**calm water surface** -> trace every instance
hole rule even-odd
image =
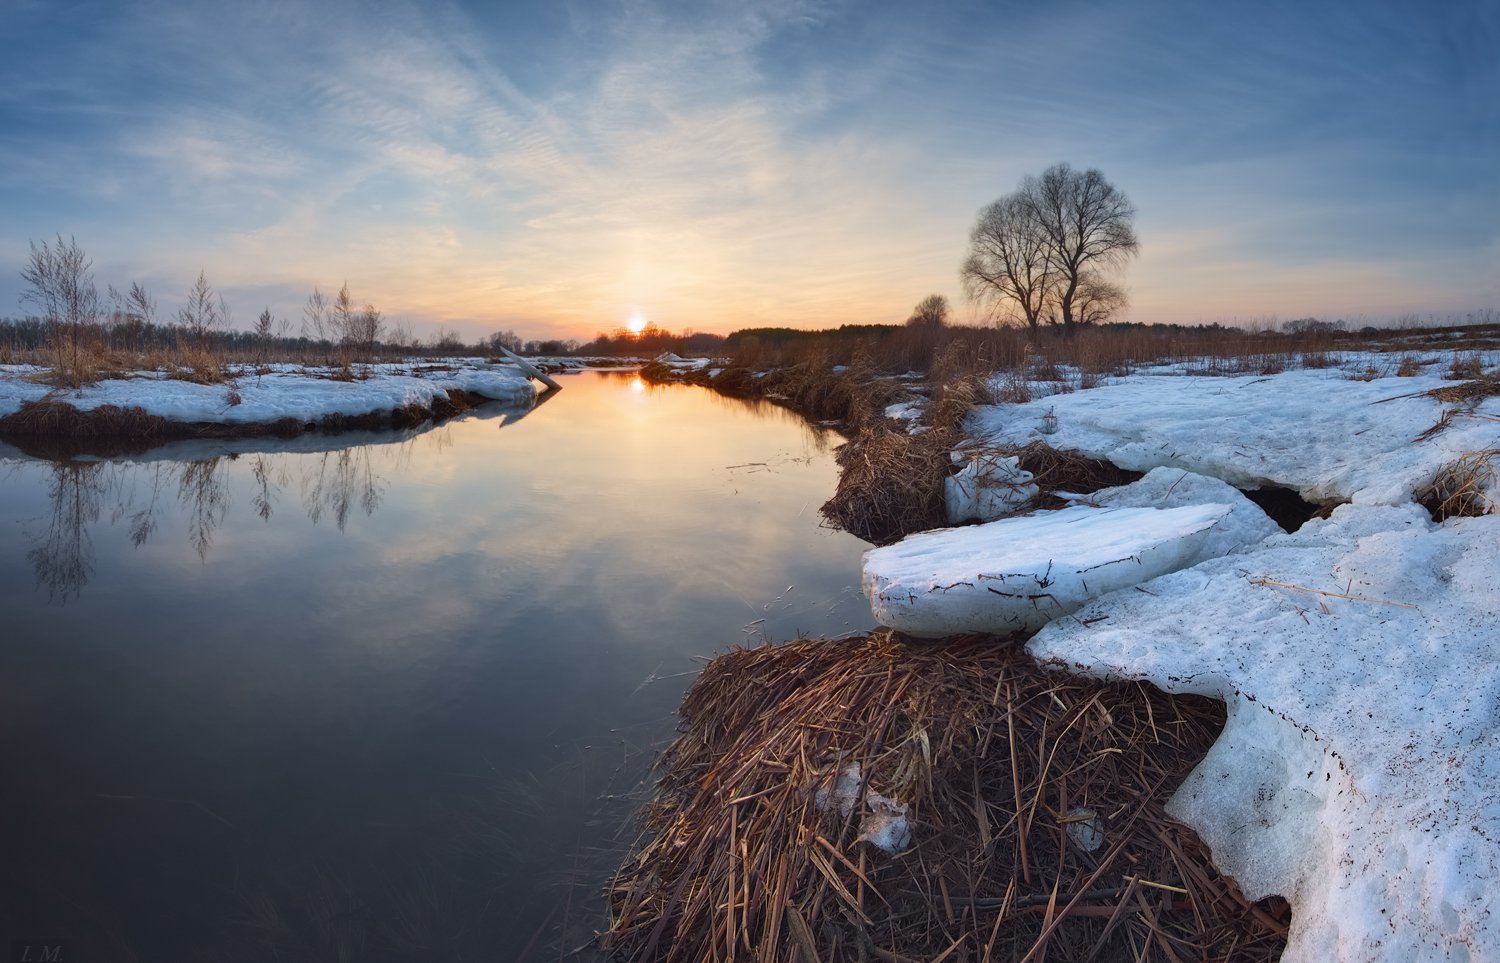
[[[628,841],[619,829],[641,797],[648,766],[675,726],[673,711],[702,658],[741,642],[848,633],[871,624],[857,585],[862,542],[819,526],[817,507],[835,487],[830,449],[838,440],[773,407],[754,408],[692,388],[650,390],[631,375],[584,373],[526,416],[493,409],[419,433],[181,444],[141,455],[100,460],[38,458],[0,444],[0,942],[67,941],[70,960],[554,959],[583,943],[603,921],[601,889]]]

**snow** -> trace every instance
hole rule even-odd
[[[1342,506],[1331,517],[1267,539],[1253,552],[1219,559],[1155,579],[1144,592],[1111,594],[1042,629],[1029,644],[1031,654],[1101,678],[1145,679],[1166,690],[1214,696],[1229,703],[1226,733],[1173,799],[1169,811],[1202,833],[1221,868],[1236,878],[1252,899],[1278,892],[1293,901],[1293,934],[1285,959],[1483,959],[1500,950],[1494,880],[1500,877],[1500,669],[1495,650],[1495,626],[1500,625],[1500,516],[1487,516],[1434,525],[1420,507]]]
[[[653,361],[681,371],[698,371],[708,369],[712,363],[710,359],[704,358],[685,359],[671,352],[666,352],[656,357]]]
[[[892,854],[908,848],[911,841],[911,832],[907,817],[908,805],[873,790],[865,791],[860,763],[856,761],[837,774],[831,786],[827,784],[816,791],[814,801],[820,812],[836,808],[842,817],[847,818],[858,808],[862,811],[856,842],[867,842]]]
[[[975,444],[1020,444],[1036,439],[1048,408],[1059,423],[1047,442],[1149,473],[1133,485],[1073,498],[1077,507],[919,535],[867,554],[865,585],[880,622],[929,634],[1013,631],[1018,616],[986,599],[990,574],[1050,579],[1049,595],[1080,581],[1082,564],[1154,544],[1172,563],[1133,591],[1090,591],[1094,598],[1032,608],[1046,623],[1026,645],[1033,656],[1068,671],[1105,679],[1145,680],[1166,690],[1217,697],[1229,706],[1225,732],[1171,800],[1169,810],[1205,837],[1217,863],[1254,898],[1276,893],[1292,902],[1293,920],[1285,961],[1500,960],[1500,703],[1500,515],[1435,522],[1412,499],[1414,490],[1463,452],[1500,448],[1500,402],[1488,398],[1425,441],[1416,439],[1451,407],[1418,393],[1446,384],[1433,369],[1415,377],[1354,381],[1335,368],[1250,377],[1142,373],[1099,388],[981,410],[971,423]],[[1240,486],[1287,485],[1313,500],[1349,502],[1287,534],[1225,482]]]
[[[960,524],[971,520],[990,521],[1019,510],[1037,496],[1039,490],[1031,473],[1020,468],[1018,456],[1002,456],[989,449],[979,449],[966,453],[956,451],[952,455],[954,462],[964,465],[959,471],[945,479],[945,507],[949,524]]]
[[[1136,584],[1195,561],[1210,529],[1230,512],[1230,505],[1211,504],[1174,508],[1095,508],[1083,505],[1003,519],[981,525],[919,534],[865,553],[863,586],[878,622],[911,635],[932,638],[972,631],[1004,633],[1036,628],[1051,619],[1072,612],[1093,596]]]
[[[1281,531],[1280,527],[1237,489],[1218,479],[1170,468],[1156,468],[1134,483],[1081,496],[1070,496],[1075,502],[1103,507],[1142,507],[1171,508],[1212,503],[1227,505],[1230,511],[1212,527],[1198,551],[1198,560],[1227,555]]]
[[[1293,488],[1310,501],[1397,504],[1463,451],[1494,447],[1500,399],[1487,399],[1473,417],[1457,417],[1449,428],[1427,441],[1414,442],[1415,437],[1438,421],[1447,405],[1417,393],[1452,384],[1432,370],[1413,377],[1352,381],[1337,369],[1314,369],[1269,376],[1228,377],[1139,375],[1093,389],[1049,396],[1040,401],[982,409],[971,426],[978,441],[1015,446],[1041,437],[1042,418],[1050,408],[1057,417],[1057,429],[1045,439],[1052,447],[1076,450],[1138,472],[1165,465],[1216,477],[1243,489],[1273,484]]]
[[[217,385],[204,385],[167,378],[149,371],[135,377],[106,380],[80,389],[53,389],[28,379],[14,369],[0,367],[0,418],[18,411],[22,403],[50,397],[86,411],[105,405],[142,408],[148,413],[175,421],[232,424],[268,423],[288,418],[308,424],[329,416],[355,416],[388,411],[410,405],[428,407],[455,389],[514,404],[530,404],[535,398],[535,387],[515,367],[468,364],[451,370],[408,369],[389,365],[373,366],[364,380],[341,381],[281,366],[264,375],[244,374]],[[232,402],[231,391],[240,399]]]
[[[899,402],[887,406],[884,410],[884,416],[889,419],[905,423],[915,426],[923,413],[923,404],[919,402]]]

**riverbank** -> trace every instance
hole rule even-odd
[[[451,416],[491,401],[522,408],[535,404],[538,394],[532,382],[515,366],[456,359],[442,363],[365,365],[341,368],[311,368],[289,365],[266,365],[229,370],[221,382],[205,384],[179,379],[160,371],[132,372],[78,388],[58,388],[48,383],[48,370],[29,366],[0,366],[0,437],[20,441],[42,438],[102,438],[139,441],[197,437],[288,436],[304,432],[406,427]]]
[[[1144,682],[1166,693],[1207,698],[1227,706],[1225,729],[1164,807],[1210,845],[1216,869],[1236,879],[1248,902],[1279,894],[1292,902],[1284,959],[1488,959],[1500,948],[1491,884],[1500,869],[1500,672],[1491,653],[1500,596],[1500,516],[1494,515],[1500,416],[1492,356],[1445,369],[1434,356],[1385,365],[1351,354],[1297,369],[1211,377],[1171,364],[1043,394],[1011,373],[994,377],[958,420],[940,415],[941,386],[923,403],[867,415],[859,438],[906,437],[925,452],[926,501],[948,511],[956,499],[987,523],[927,532],[866,553],[864,583],[878,619],[953,648],[953,635],[1001,633],[1059,681]],[[991,826],[1043,811],[1061,860],[1042,877],[1046,923],[1018,954],[1034,958],[1066,933],[1097,949],[1098,919],[1145,928],[1137,947],[1148,958],[1243,959],[1161,925],[1163,911],[1119,891],[1093,892],[1099,858],[1076,838],[1077,809],[1095,812],[1106,847],[1132,831],[1129,809],[1097,802],[1064,779],[1004,804],[968,771],[901,798],[912,832],[908,844],[882,855],[856,835],[817,829],[817,780],[834,779],[868,733],[853,723],[868,706],[843,697],[815,724],[821,752],[778,797],[810,823],[785,841],[802,888],[784,889],[758,875],[766,860],[729,855],[733,885],[699,924],[721,937],[706,945],[715,960],[740,958],[740,947],[775,947],[761,958],[825,957],[889,912],[912,890],[922,894],[936,942],[910,954],[981,960],[1031,911],[1029,860],[991,865],[984,898],[932,867],[943,799],[978,799]],[[714,756],[693,796],[667,788],[647,822],[675,847],[695,845],[694,805],[758,807],[740,786],[766,756],[737,751]],[[1145,476],[1068,500],[1065,487],[1039,485],[1018,459],[1025,448],[1070,452]],[[663,917],[724,870],[707,856],[652,904]],[[872,817],[902,783],[899,766],[867,778],[850,811]],[[910,488],[910,458],[871,462],[870,484]],[[1201,881],[1180,865],[1176,876],[1135,877],[1191,900]],[[1308,507],[1275,525],[1259,505],[1277,491]],[[875,958],[900,959],[906,951],[892,943],[864,946]],[[1050,760],[1045,735],[1023,736],[1036,760]],[[637,887],[658,865],[629,868],[621,880]],[[1013,694],[989,677],[994,706]],[[791,691],[780,710],[793,713],[805,697]],[[691,731],[667,759],[693,752]],[[938,715],[917,716],[909,738],[922,731]],[[1111,718],[1116,706],[1103,696],[1091,704]],[[1127,748],[1144,765],[1156,750]],[[830,910],[828,892],[854,897]],[[753,855],[765,840],[752,838],[739,849]]]

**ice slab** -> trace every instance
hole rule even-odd
[[[970,453],[954,452],[952,458],[963,466],[957,473],[945,479],[945,506],[949,525],[956,525],[971,521],[991,521],[1022,509],[1036,497],[1039,489],[1033,482],[1032,474],[1019,467],[1019,458],[1015,456],[1006,457],[992,451],[979,451]]]
[[[1171,801],[1171,811],[1204,835],[1220,868],[1236,878],[1252,898],[1278,892],[1293,903],[1292,932],[1284,960],[1495,960],[1500,954],[1500,671],[1496,626],[1500,626],[1500,516],[1432,522],[1420,507],[1347,505],[1291,534],[1274,534],[1247,551],[1159,577],[1141,588],[1092,601],[1070,618],[1046,625],[1027,645],[1032,655],[1098,678],[1146,680],[1166,690],[1214,696],[1229,703],[1227,731]]]
[[[977,526],[922,533],[865,553],[863,587],[878,622],[916,637],[938,637],[965,632],[1005,633],[1035,628],[1075,610],[1090,598],[1138,583],[1198,561],[1210,530],[1231,512],[1230,504],[1211,503],[1173,508],[1075,506],[1055,511],[1003,519]]]
[[[1219,502],[1230,507],[1229,513],[1214,526],[1200,547],[1199,559],[1215,558],[1241,550],[1283,530],[1261,508],[1236,489],[1219,479],[1177,469],[1155,468],[1133,483],[1084,495],[1066,496],[1078,503],[1109,507],[1144,507],[1167,508]]]

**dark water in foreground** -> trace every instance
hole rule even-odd
[[[272,442],[195,444],[113,461],[42,460],[0,446],[0,944],[66,942],[69,960],[548,960],[583,943],[603,921],[602,886],[624,850],[619,827],[640,797],[647,767],[676,724],[672,714],[701,658],[746,640],[846,633],[870,624],[857,584],[862,542],[818,526],[817,507],[834,489],[833,443],[782,410],[727,401],[700,389],[649,390],[631,375],[586,374],[522,419],[492,410],[412,436],[380,434]]]

